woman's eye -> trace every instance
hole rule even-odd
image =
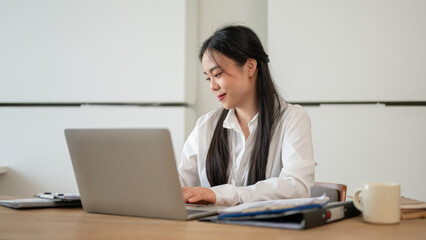
[[[210,78],[206,78],[206,81],[210,81],[211,79]]]
[[[222,72],[219,73],[214,76],[217,78],[221,76],[222,74]]]

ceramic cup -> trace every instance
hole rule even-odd
[[[387,224],[392,224],[399,223],[400,219],[400,184],[394,183],[387,183],[373,182],[371,183],[366,183],[359,189],[355,192],[354,197],[354,204],[356,208],[362,212],[363,220],[368,223]],[[362,199],[360,199],[360,193]]]

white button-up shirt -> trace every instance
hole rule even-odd
[[[310,118],[300,105],[282,104],[286,109],[276,127],[270,143],[269,155],[265,175],[266,179],[250,186],[246,186],[250,166],[251,152],[255,142],[258,114],[248,123],[250,134],[246,140],[233,108],[229,111],[222,126],[228,129],[228,133],[230,148],[230,160],[228,170],[229,179],[227,184],[211,187],[206,174],[206,160],[212,137],[222,109],[215,110],[201,117],[184,145],[181,162],[178,168],[181,185],[187,187],[193,187],[198,186],[210,188],[216,193],[216,205],[236,205],[242,203],[255,201],[306,197],[310,197],[310,188],[314,182],[314,168],[316,164],[313,157],[313,153]]]

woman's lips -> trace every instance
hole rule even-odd
[[[220,102],[221,101],[224,99],[224,98],[226,94],[225,92],[224,94],[222,94],[217,96]]]

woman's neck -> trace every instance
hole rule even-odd
[[[239,123],[241,124],[248,125],[248,124],[254,117],[257,113],[257,107],[250,110],[248,110],[237,108],[235,110],[236,115]]]
[[[255,73],[255,74],[251,76],[250,76],[248,80],[251,85],[251,91],[248,93],[246,93],[245,97],[238,106],[235,107],[235,113],[238,120],[240,126],[244,133],[246,139],[247,139],[250,133],[249,131],[248,124],[255,116],[258,112],[257,92],[256,87],[257,78],[258,74],[257,69]]]
[[[247,101],[243,106],[237,107],[235,109],[235,113],[238,120],[240,126],[245,136],[246,141],[248,137],[249,137],[250,133],[248,125],[251,120],[255,117],[258,112],[257,100],[255,96],[250,100],[252,101]]]

